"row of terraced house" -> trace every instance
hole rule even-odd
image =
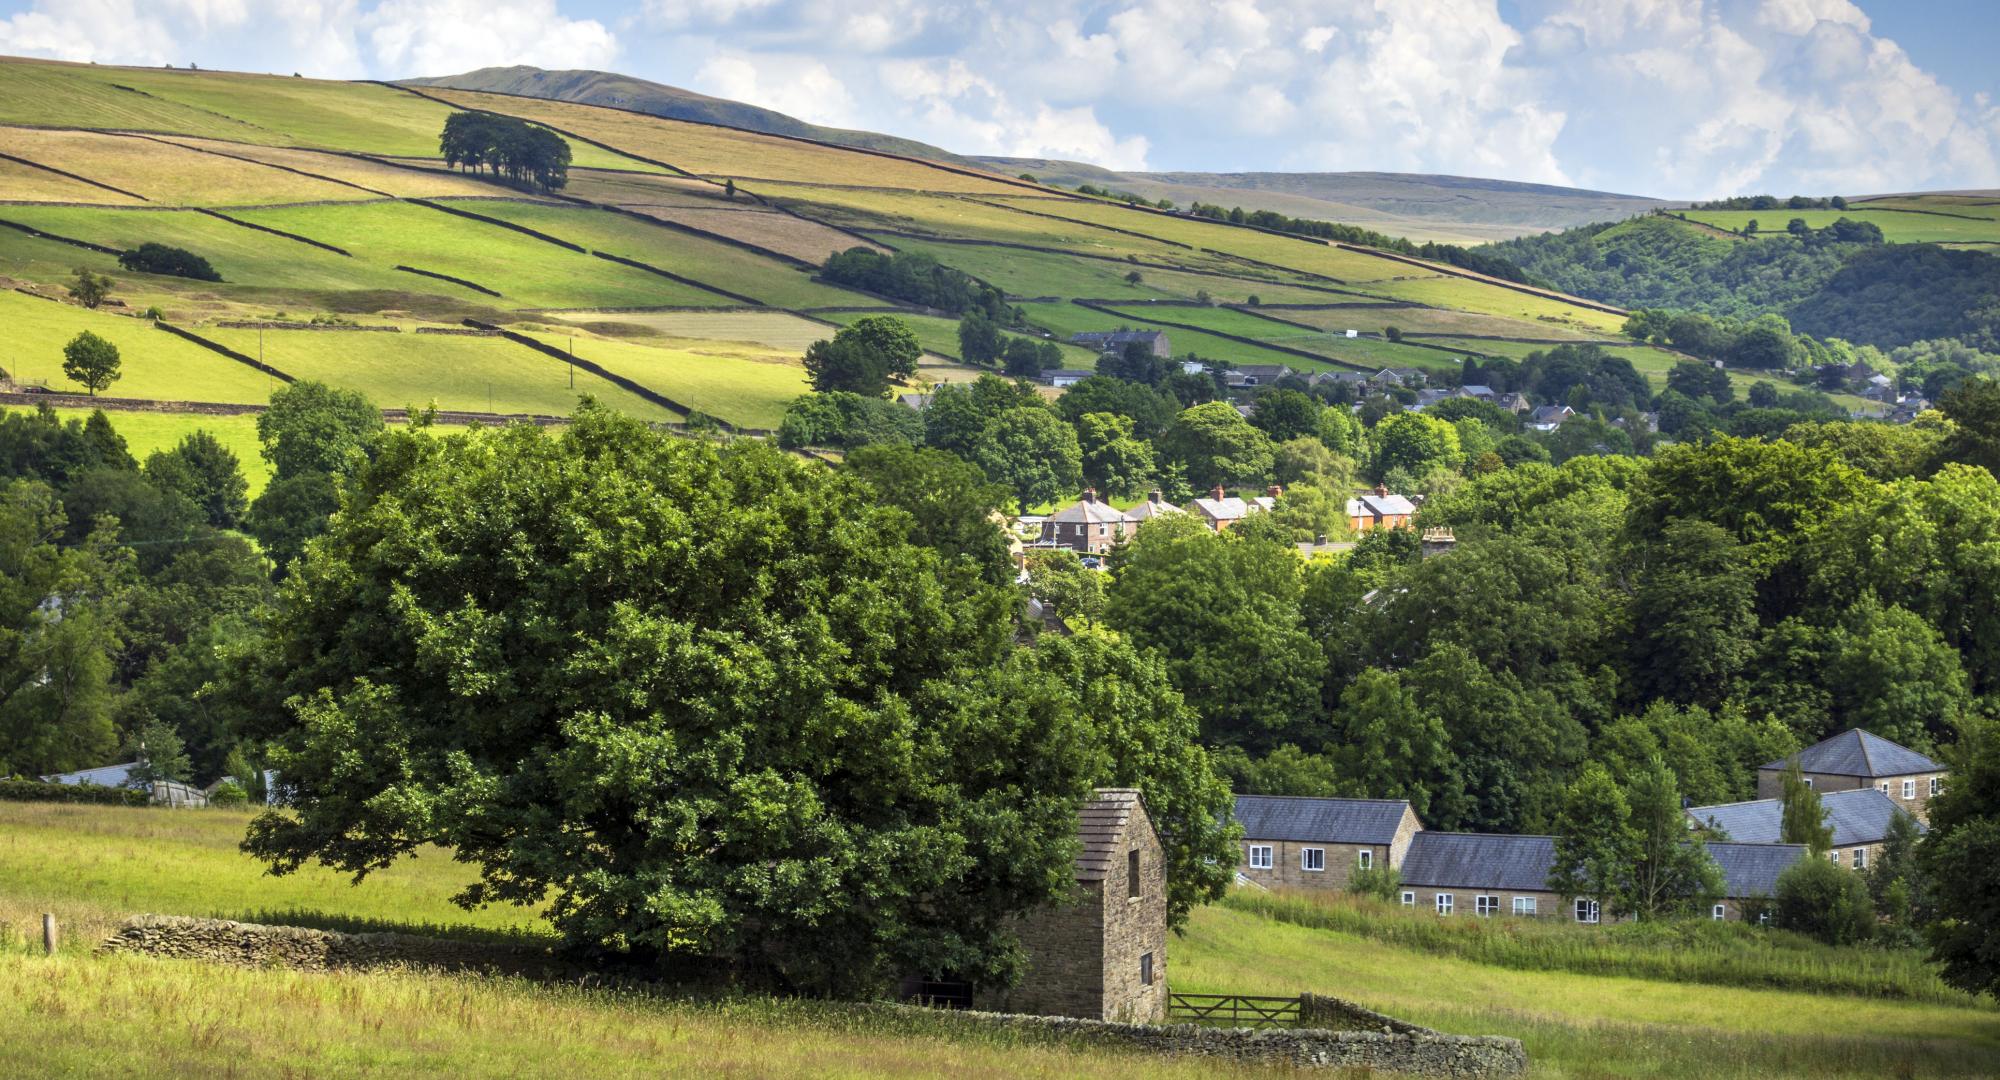
[[[1547,885],[1555,857],[1555,837],[1426,831],[1407,800],[1242,795],[1235,799],[1235,816],[1243,831],[1238,881],[1264,887],[1346,889],[1355,871],[1386,867],[1398,872],[1400,903],[1440,915],[1563,917],[1590,924],[1613,916],[1598,898],[1559,895]],[[1929,799],[1942,789],[1947,769],[1925,755],[1863,731],[1853,729],[1758,769],[1758,800],[1687,809],[1689,827],[1717,838],[1705,842],[1724,879],[1723,895],[1710,909],[1712,918],[1738,920],[1774,894],[1777,876],[1806,855],[1803,845],[1781,843],[1782,777],[1793,762],[1820,796],[1832,831],[1831,861],[1861,871],[1876,859],[1896,817],[1910,817],[1921,832],[1927,820]]]

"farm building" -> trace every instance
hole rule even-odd
[[[1832,847],[1828,857],[1838,864],[1865,870],[1889,832],[1890,824],[1898,815],[1909,815],[1898,802],[1874,787],[1828,792],[1820,796],[1832,831]],[[1693,826],[1720,831],[1728,840],[1751,844],[1775,845],[1781,843],[1782,799],[1770,799],[1690,808],[1686,813]],[[1917,822],[1920,832],[1925,828],[1921,821]]]
[[[1080,808],[1078,836],[1081,846],[1075,865],[1075,891],[1070,902],[1031,913],[1020,920],[1018,930],[1027,959],[1025,972],[1014,988],[973,993],[970,1004],[984,1010],[1140,1023],[1161,1021],[1166,1015],[1167,904],[1163,850],[1138,790],[1102,788]]]
[[[1795,761],[1807,783],[1822,793],[1874,787],[1920,820],[1928,821],[1928,800],[1942,789],[1947,768],[1927,756],[1857,728],[1832,737],[1790,756],[1761,766],[1758,771],[1758,796],[1765,799],[1781,797],[1783,773]]]
[[[1136,526],[1159,517],[1167,515],[1185,513],[1181,508],[1164,500],[1162,490],[1155,488],[1150,491],[1146,500],[1126,512],[1125,517]]]
[[[1805,856],[1804,845],[1767,844],[1709,841],[1704,846],[1722,872],[1724,883],[1723,898],[1711,906],[1710,918],[1736,921],[1744,919],[1746,904],[1758,908],[1758,922],[1768,922],[1770,909],[1761,903],[1775,896],[1777,877]]]
[[[139,786],[132,782],[132,774],[140,765],[139,760],[125,763],[104,766],[67,773],[44,775],[38,778],[45,783],[115,787]]]
[[[1077,369],[1061,369],[1044,372],[1041,377],[1042,381],[1053,388],[1067,388],[1093,376],[1097,372]]]
[[[1339,889],[1347,886],[1355,869],[1399,868],[1422,826],[1407,800],[1241,795],[1235,798],[1234,817],[1244,830],[1243,856],[1237,869],[1241,877],[1257,885]]]

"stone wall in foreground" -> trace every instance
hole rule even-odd
[[[254,967],[280,967],[309,971],[376,968],[395,966],[502,973],[547,978],[573,978],[585,972],[555,959],[544,950],[524,946],[462,941],[393,933],[349,933],[173,916],[141,915],[129,920],[102,944],[99,950]]]

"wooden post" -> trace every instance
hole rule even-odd
[[[55,955],[57,948],[57,929],[55,916],[51,913],[43,913],[43,933],[45,953],[51,956]]]

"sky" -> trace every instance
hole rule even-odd
[[[909,0],[0,0],[0,54],[392,80],[510,64],[610,70],[777,109],[811,122],[902,134],[961,153],[1072,159],[1123,170],[1424,172],[1490,177],[1682,199],[1745,193],[1862,194],[2000,185],[2000,0],[961,0],[952,4]]]

